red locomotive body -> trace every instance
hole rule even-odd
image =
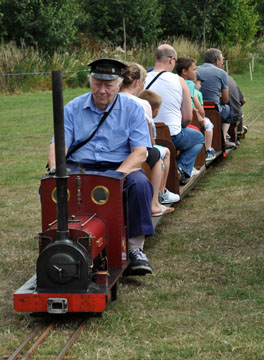
[[[126,230],[124,218],[123,191],[124,175],[117,172],[106,173],[92,172],[77,172],[69,175],[67,186],[68,218],[68,238],[63,241],[56,241],[58,229],[57,210],[57,194],[55,177],[46,176],[41,181],[42,231],[39,235],[39,256],[37,266],[37,273],[22,286],[14,295],[14,306],[16,311],[23,312],[44,312],[55,313],[78,312],[104,312],[107,302],[116,297],[116,284],[128,265],[126,241]]]

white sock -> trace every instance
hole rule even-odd
[[[144,235],[140,235],[140,236],[133,237],[128,239],[128,251],[130,252],[136,249],[140,249],[139,248],[143,250],[144,243],[145,239],[145,237]]]

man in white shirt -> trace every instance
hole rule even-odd
[[[163,44],[156,49],[155,56],[155,65],[153,70],[149,72],[146,81],[145,88],[150,88],[162,97],[162,103],[158,115],[155,119],[155,122],[163,122],[169,127],[171,138],[176,148],[182,151],[177,161],[177,165],[180,173],[180,183],[183,185],[187,183],[191,175],[194,164],[197,156],[204,144],[204,137],[202,133],[194,129],[186,127],[192,122],[192,104],[189,89],[185,81],[176,74],[172,73],[177,59],[177,55],[175,49],[171,46],[167,44]]]

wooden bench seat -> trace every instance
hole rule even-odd
[[[217,151],[219,151],[224,148],[222,148],[221,144],[223,140],[219,139],[223,136],[220,137],[219,134],[215,136],[215,132],[218,132],[219,127],[221,127],[221,118],[218,109],[217,105],[212,101],[210,100],[205,100],[204,103],[204,107],[206,115],[213,123],[214,125],[214,131],[213,148]],[[230,141],[234,142],[238,139],[237,130],[237,128],[240,123],[240,121],[235,121],[230,124],[230,127],[228,133],[231,137]],[[219,114],[218,115],[214,113],[211,112],[214,111]]]
[[[214,110],[218,111],[218,108],[216,104],[213,100],[204,100],[204,102],[203,106],[205,110]]]
[[[155,124],[156,126],[157,137],[156,140],[157,145],[160,145],[169,148],[170,152],[170,166],[166,187],[167,187],[169,191],[179,194],[179,180],[176,161],[176,156],[177,156],[175,147],[171,139],[171,138],[168,126],[161,122]]]
[[[197,156],[196,159],[194,167],[199,170],[201,167],[205,165],[205,148],[203,145],[203,147]],[[194,109],[193,112],[193,117],[192,122],[191,124],[195,126],[204,134],[204,128],[202,127],[201,126],[199,121],[197,117],[197,113]]]
[[[171,162],[169,174],[167,182],[167,186],[170,191],[180,194],[181,200],[188,193],[200,178],[204,175],[206,171],[205,162],[205,151],[203,146],[201,151],[198,155],[196,161],[195,166],[199,171],[199,173],[191,178],[189,182],[186,185],[182,186],[179,185],[179,180],[176,161],[177,156],[179,156],[180,152],[179,150],[176,151],[175,147],[171,139],[171,138],[168,126],[163,123],[156,123],[157,135],[156,143],[169,148],[171,153]],[[200,124],[196,123],[196,125]],[[195,125],[195,119],[194,122]]]
[[[205,116],[210,119],[214,126],[213,131],[213,135],[212,146],[215,150],[216,151],[223,151],[223,142],[222,127],[221,118],[219,112],[215,110],[209,109],[205,109]]]

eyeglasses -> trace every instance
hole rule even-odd
[[[171,58],[175,60],[175,63],[177,59],[173,56],[168,56],[168,58]]]

